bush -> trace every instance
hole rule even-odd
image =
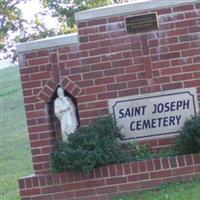
[[[132,142],[128,144],[128,148],[130,152],[135,160],[141,160],[148,159],[152,157],[153,153],[154,152],[150,151],[150,149],[149,145],[145,144],[140,144],[139,142],[135,141],[133,142]]]
[[[200,152],[200,115],[199,115],[195,117],[194,117],[190,120],[188,120],[185,122],[180,135],[175,146],[176,153],[183,154],[195,153]]]
[[[56,150],[51,154],[52,167],[52,171],[55,173],[62,172],[70,170],[74,170],[78,171],[89,172],[94,168],[99,166],[117,163],[122,163],[127,162],[131,160],[131,156],[124,150],[120,144],[118,144],[117,138],[120,137],[120,131],[115,125],[112,118],[110,117],[99,118],[92,124],[87,127],[83,127],[78,129],[74,134],[70,134],[69,138],[67,143],[61,141],[57,142],[56,146]]]

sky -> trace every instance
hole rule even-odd
[[[41,2],[40,4],[39,0],[30,0],[26,3],[21,2],[18,6],[21,10],[24,18],[29,21],[30,21],[34,19],[34,15],[41,11],[42,11],[43,8],[42,7]],[[47,27],[50,28],[54,28],[56,27],[58,23],[57,19],[52,17],[49,15],[48,15],[44,17],[44,21]]]

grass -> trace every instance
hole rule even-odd
[[[7,69],[0,70],[0,200],[19,200],[18,182],[18,178],[29,175],[33,174],[29,143],[28,142],[28,136],[25,117],[21,87],[19,76],[19,71],[17,67],[5,68]],[[132,196],[122,197],[116,200],[200,200],[200,178],[190,183],[178,183],[163,187],[158,190],[143,192]]]
[[[134,195],[130,196],[127,196],[119,198],[115,198],[114,200],[200,200],[200,179],[196,179],[189,183],[184,183],[180,182],[161,187],[156,190],[141,192],[143,193],[138,193]]]
[[[18,182],[18,178],[29,175],[33,173],[29,143],[28,142],[28,136],[25,116],[23,103],[23,99],[20,80],[19,75],[19,69],[16,67],[11,67],[0,70],[0,200],[15,200],[19,199]]]

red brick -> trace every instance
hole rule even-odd
[[[200,55],[200,48],[197,48],[195,49],[183,50],[181,53],[183,57],[192,56],[196,55]]]
[[[100,100],[104,99],[115,98],[117,97],[117,91],[113,91],[115,92],[109,92],[98,94],[97,93],[97,98]]]
[[[38,53],[38,57],[42,57],[47,56],[49,55],[49,51],[47,50],[39,50]]]
[[[121,82],[125,81],[134,80],[136,79],[136,74],[126,74],[124,75],[116,76],[117,82]]]
[[[80,117],[86,118],[90,117],[94,117],[97,116],[97,110],[94,110],[90,111],[80,112]]]
[[[80,60],[76,59],[77,60],[70,60],[66,61],[66,65],[69,67],[80,66]]]
[[[33,66],[34,65],[38,65],[47,64],[48,62],[48,58],[44,57],[45,58],[38,58],[29,60],[29,65]]]
[[[78,190],[84,188],[84,183],[80,182],[82,183],[79,182],[75,183],[77,182],[73,183],[69,183],[62,186],[63,188],[63,190],[71,191],[72,190]]]
[[[103,179],[101,180],[96,180],[86,181],[83,183],[85,188],[96,187],[100,186],[104,186],[105,185],[105,181]]]
[[[184,83],[184,87],[196,87],[200,86],[200,79],[196,80],[186,81]]]
[[[167,177],[172,176],[172,171],[170,170],[167,170],[163,171],[159,171],[151,172],[150,174],[150,178],[155,179],[155,178],[159,178],[159,179],[163,177]]]
[[[95,48],[98,48],[99,47],[99,43],[95,42],[89,42],[91,43],[86,43],[80,44],[80,45],[79,49],[82,50],[87,50]]]
[[[82,28],[87,26],[87,21],[80,21],[82,22],[78,22],[78,28]]]
[[[138,173],[139,171],[139,169],[138,162],[135,162],[131,163],[132,172],[134,173]]]
[[[173,12],[179,12],[191,10],[195,7],[194,6],[190,4],[191,5],[182,5],[174,7],[173,8]]]
[[[189,167],[185,167],[181,168],[173,169],[173,176],[177,176],[182,175],[191,174],[195,171],[194,170],[193,166]]]
[[[89,41],[89,37],[87,36],[80,36],[79,39],[80,43],[87,43]]]
[[[153,83],[158,84],[162,83],[166,83],[170,82],[170,76],[162,76],[164,77],[155,78],[153,79]]]
[[[124,16],[111,16],[109,17],[108,18],[108,22],[111,23],[115,22],[124,21]]]
[[[115,68],[127,66],[132,65],[132,60],[130,59],[122,59],[124,60],[116,61],[112,62],[112,67]]]
[[[142,161],[138,163],[139,171],[141,172],[145,172],[146,170],[145,162],[143,161]]]
[[[29,53],[25,53],[25,59],[29,59],[37,57],[37,53],[35,52],[27,52]]]
[[[113,185],[122,183],[126,183],[127,181],[126,177],[114,177],[116,178],[112,178],[106,179],[106,185]]]
[[[104,84],[114,83],[115,81],[114,77],[105,77],[107,78],[103,78],[95,79],[95,85],[99,85]]]
[[[109,62],[102,63],[102,62],[98,64],[91,65],[91,71],[99,70],[103,70],[111,68],[111,63]]]
[[[128,89],[119,91],[118,94],[119,92],[119,97],[127,96],[139,94],[139,90],[136,88],[132,88],[134,89]]]
[[[122,68],[118,68],[114,69],[109,69],[104,71],[104,76],[110,76],[120,74],[120,75],[124,73],[124,69]]]
[[[82,80],[84,81],[79,81],[78,80],[77,85],[82,88],[87,87],[94,86],[94,84],[93,80]]]
[[[106,86],[107,90],[110,91],[118,90],[125,89],[127,88],[127,84],[125,83],[113,83],[115,84],[110,84]]]
[[[182,88],[182,83],[172,83],[168,84],[162,85],[162,89],[165,90],[171,90],[175,89]]]
[[[23,89],[31,89],[37,87],[41,87],[41,81],[37,81],[39,80],[30,82],[22,83],[23,87]]]
[[[193,160],[195,164],[200,164],[200,154],[193,154]]]
[[[168,68],[161,70],[161,74],[164,75],[177,74],[181,72],[181,67],[175,67],[171,68]]]
[[[67,198],[73,198],[75,196],[74,193],[75,192],[63,192],[61,193],[57,193],[53,195],[53,199],[56,200],[65,200]]]
[[[193,26],[195,27],[190,27],[189,29],[189,33],[195,33],[200,31],[200,27],[198,26]],[[199,45],[199,44],[196,43],[196,45],[200,46]],[[190,46],[193,47],[193,45]]]
[[[90,42],[103,40],[108,38],[109,37],[108,33],[101,33],[97,34],[89,35],[89,40]]]
[[[75,195],[77,197],[84,197],[92,195],[95,195],[96,193],[95,189],[88,189],[86,190],[79,190],[81,191],[76,190]]]
[[[123,53],[125,51],[131,50],[131,46],[128,44],[118,44],[117,46],[117,41],[114,46],[114,43],[111,47],[111,51],[112,53],[117,52],[122,52]]]
[[[107,19],[103,18],[102,19],[98,19],[90,20],[87,22],[87,26],[92,26],[106,24],[107,23]]]
[[[146,161],[147,171],[153,171],[153,164],[152,160],[148,160]]]
[[[158,179],[158,180],[145,181],[141,182],[141,188],[144,188],[142,189],[147,188],[151,188],[156,186],[160,186],[162,183],[162,181]]]
[[[147,81],[148,80],[133,80],[135,81],[130,81],[128,82],[128,86],[129,88],[134,87],[139,87],[144,86],[148,84]]]
[[[185,165],[185,161],[184,156],[178,156],[177,159],[179,168],[180,167],[186,166]]]
[[[93,50],[92,50],[89,52],[90,56],[93,56],[102,54],[106,54],[110,53],[110,49],[106,47],[102,48],[97,48]]]
[[[102,194],[113,193],[118,191],[117,188],[117,186],[105,186],[107,187],[98,188],[96,189],[97,193],[98,194]]]
[[[194,19],[189,19],[191,20],[186,20],[178,22],[175,23],[176,28],[180,28],[184,27],[195,26],[196,24],[196,20]]]
[[[180,41],[180,42],[184,42],[189,41],[199,40],[199,36],[196,34],[190,34],[188,35],[189,34],[185,35],[179,37]]]
[[[116,172],[115,165],[109,165],[108,168],[110,176],[112,177],[116,175]]]
[[[160,44],[162,45],[166,45],[169,44],[167,45],[171,44],[178,43],[178,37],[171,37],[169,38],[165,38],[160,40]]]
[[[160,54],[160,59],[163,60],[169,59],[178,58],[180,57],[180,53],[178,52],[171,52],[173,53],[168,53]]]
[[[193,164],[192,155],[185,155],[186,166],[187,165],[188,166]]]
[[[172,76],[172,81],[179,81],[183,80],[192,79],[193,76],[192,73],[188,73],[186,74],[181,74]]]
[[[133,182],[137,181],[140,181],[149,179],[149,177],[148,173],[140,173],[142,174],[129,175],[128,178],[128,182],[130,182],[135,181]]]
[[[103,71],[93,71],[95,72],[91,72],[85,73],[83,75],[83,79],[87,80],[85,79],[91,79],[103,77]]]
[[[96,93],[102,93],[106,91],[106,87],[103,85],[99,86],[90,87],[86,88],[86,93],[89,94],[96,94],[94,93],[98,94]]]
[[[88,102],[97,100],[96,99],[96,95],[87,95],[83,96],[78,97],[78,99],[77,99],[79,103],[84,102]]]
[[[71,74],[74,74],[88,72],[90,69],[90,67],[86,65],[86,66],[75,67],[70,69]]]
[[[161,8],[163,9],[159,9],[157,12],[158,15],[162,15],[172,13],[172,9],[170,8]]]
[[[141,184],[138,182],[134,183],[130,183],[121,185],[119,185],[119,191],[124,191],[122,192],[129,191],[133,191],[137,190],[141,188]]]
[[[40,194],[40,189],[38,188],[34,188],[36,189],[31,189],[21,190],[20,192],[21,196],[31,196]]]
[[[108,177],[109,173],[108,175],[108,170],[107,166],[103,166],[102,165],[101,170],[102,177]],[[107,103],[107,102],[106,101],[106,103]]]
[[[191,72],[198,71],[199,71],[200,67],[199,65],[195,64],[196,65],[191,65],[183,66],[182,68],[183,72],[188,72],[193,71]]]

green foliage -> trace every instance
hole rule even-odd
[[[200,198],[200,179],[198,178],[196,179],[195,179],[191,182],[187,183],[179,182],[168,185],[161,186],[156,189],[149,191],[137,192],[139,193],[134,194],[131,196],[125,195],[119,198],[115,198],[112,200],[199,200]]]
[[[154,159],[162,157],[173,156],[177,153],[172,149],[167,149],[155,150],[153,151],[148,144],[140,144],[139,142],[135,141],[128,144],[128,149],[132,155],[132,160],[137,160]]]
[[[185,122],[180,135],[178,139],[176,144],[175,149],[178,152],[176,153],[184,154],[195,153],[200,152],[200,115],[193,117]]]
[[[49,8],[53,11],[53,15],[58,17],[61,23],[62,22],[67,22],[67,26],[73,28],[75,23],[74,16],[74,15],[76,12],[88,9],[99,7],[107,5],[112,4],[112,0],[84,0],[86,1],[78,0],[72,0],[74,1],[68,0],[40,0],[42,1],[44,6]]]
[[[87,172],[91,171],[94,168],[99,166],[117,163],[121,163],[126,162],[131,160],[131,156],[121,147],[117,141],[117,139],[120,135],[119,129],[115,125],[112,118],[110,117],[99,118],[92,124],[87,127],[83,127],[78,129],[74,134],[70,134],[69,138],[68,143],[58,142],[56,146],[56,150],[51,154],[52,167],[52,171],[56,173],[59,172],[63,172],[69,170],[73,170]]]
[[[137,160],[150,159],[148,158],[152,157],[152,151],[151,153],[149,145],[145,144],[141,144],[138,142],[134,142],[136,141],[132,142],[128,144],[128,148],[131,153],[134,159],[135,158]]]
[[[17,6],[20,2],[20,0],[4,0],[0,0],[0,49],[2,49],[4,47],[5,39],[9,31],[15,31],[19,28],[21,20],[21,12],[17,7]],[[24,0],[21,0],[22,1]]]
[[[19,193],[18,178],[29,175],[33,173],[31,157],[31,153],[29,144],[24,107],[23,98],[19,74],[19,69],[16,65],[15,67],[0,69],[0,133],[1,139],[0,146],[0,200],[20,200]]]

